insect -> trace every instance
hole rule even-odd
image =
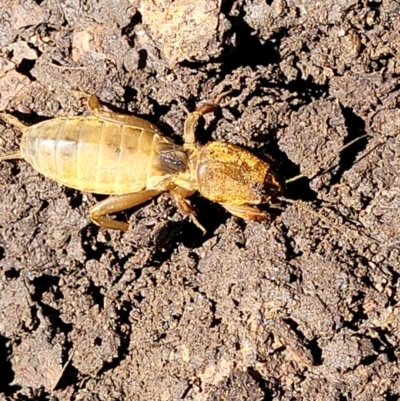
[[[243,148],[230,144],[213,141],[201,146],[195,141],[195,128],[200,117],[215,110],[216,104],[206,104],[189,114],[184,125],[184,145],[179,145],[162,135],[157,127],[144,119],[102,110],[97,96],[91,95],[87,101],[93,116],[58,117],[30,126],[24,125],[13,116],[3,113],[0,117],[23,132],[19,151],[14,154],[1,157],[0,161],[18,158],[24,159],[45,176],[69,187],[88,192],[111,196],[92,207],[89,212],[91,221],[101,227],[126,231],[129,227],[128,223],[112,219],[108,215],[139,205],[167,190],[180,210],[191,217],[193,221],[201,230],[206,231],[196,218],[194,210],[187,198],[197,191],[204,197],[220,204],[233,215],[249,220],[269,220],[269,214],[259,209],[258,205],[267,203],[283,193],[283,184],[270,165]]]

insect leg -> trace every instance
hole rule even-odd
[[[270,215],[266,212],[262,211],[256,207],[245,205],[234,205],[222,204],[223,207],[229,211],[232,215],[248,220],[252,220],[261,221],[270,220]]]
[[[206,232],[205,228],[200,224],[196,217],[195,212],[189,201],[186,199],[184,195],[177,190],[171,190],[170,193],[171,198],[172,198],[181,212],[187,215],[189,215],[193,223],[205,234]],[[189,193],[192,194],[192,192]]]
[[[189,114],[185,122],[184,127],[184,142],[187,147],[191,147],[195,142],[195,129],[197,125],[199,119],[204,115],[215,111],[219,105],[222,99],[227,95],[233,91],[229,90],[221,94],[216,98],[214,102],[205,104],[201,106],[195,111]]]
[[[219,106],[212,104],[204,104],[199,108],[195,111],[189,114],[184,124],[184,139],[185,145],[192,146],[195,142],[195,129],[197,125],[199,119],[205,114],[213,112]]]
[[[109,121],[115,123],[129,125],[144,129],[156,133],[160,133],[160,130],[156,126],[149,122],[143,119],[134,116],[121,114],[114,112],[109,111],[102,109],[98,98],[94,95],[90,95],[88,101],[88,106],[92,113],[97,117],[102,120]]]
[[[122,211],[123,210],[131,208],[147,201],[161,193],[161,191],[153,190],[146,190],[138,192],[110,197],[98,203],[90,209],[89,214],[92,222],[101,227],[118,230],[127,231],[129,227],[128,223],[110,219],[106,215]]]

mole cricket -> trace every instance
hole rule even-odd
[[[184,145],[179,145],[163,135],[155,125],[138,117],[102,110],[98,98],[92,94],[87,101],[93,116],[58,117],[27,127],[16,118],[6,113],[0,113],[0,118],[20,130],[23,134],[18,153],[0,157],[0,161],[21,158],[25,160],[46,177],[54,180],[63,185],[82,191],[111,196],[92,207],[89,211],[91,221],[101,227],[125,231],[130,227],[128,223],[112,219],[108,215],[139,205],[167,190],[180,210],[191,217],[192,221],[205,233],[204,228],[198,221],[188,198],[197,191],[205,198],[218,203],[235,216],[250,220],[269,220],[269,214],[259,209],[258,205],[274,202],[283,194],[284,183],[267,162],[260,159],[247,150],[235,145],[214,141],[202,145],[196,144],[195,129],[200,117],[215,110],[222,96],[213,104],[207,103],[188,115],[184,125]],[[293,181],[296,177],[285,182]]]

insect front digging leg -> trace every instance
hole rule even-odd
[[[246,220],[265,221],[271,220],[269,213],[262,211],[254,206],[242,205],[232,205],[222,204],[223,207],[228,210],[231,214],[235,216]]]
[[[114,229],[123,231],[127,231],[129,227],[128,223],[115,220],[106,217],[106,215],[116,213],[133,207],[143,203],[160,194],[162,191],[152,190],[146,190],[135,193],[126,194],[110,197],[100,202],[91,208],[89,212],[90,218],[96,225],[109,229]]]

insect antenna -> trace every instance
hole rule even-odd
[[[321,213],[314,210],[303,202],[298,200],[294,201],[283,196],[279,196],[277,199],[283,202],[296,206],[319,219],[327,224],[328,226],[333,228],[343,234],[349,242],[353,240],[347,233],[340,224],[336,223],[329,218],[325,216]],[[380,241],[374,238],[367,234],[361,229],[360,230],[347,226],[347,228],[355,234],[360,235],[369,240],[375,243],[380,245],[381,243]]]
[[[303,202],[299,201],[295,201],[287,198],[283,196],[279,196],[277,199],[292,205],[295,205],[324,222],[329,226],[340,232],[343,232],[347,240],[351,240],[350,236],[346,233],[340,225],[335,223],[329,218],[328,218],[321,213],[314,210]],[[367,137],[371,137],[374,135],[366,134],[355,139],[344,145],[334,152],[336,154],[332,154],[323,159],[321,165],[323,165],[329,161],[333,160],[338,154],[340,152],[352,145],[358,141]],[[289,179],[285,180],[285,184],[292,183],[304,177],[308,177],[311,181],[319,172],[318,171],[319,167],[317,168],[311,168],[306,170],[302,173],[296,176]],[[365,238],[378,244],[381,244],[380,241],[372,237],[361,230],[358,230],[354,228],[348,227],[349,230],[361,235]],[[329,167],[324,169],[321,173],[322,174],[328,171],[332,167]],[[367,152],[369,153],[378,146],[382,144],[379,143]],[[361,160],[365,155],[364,153],[357,161]],[[360,222],[357,223],[361,224]]]
[[[334,152],[334,154],[329,155],[325,158],[322,161],[320,165],[323,165],[329,161],[333,160],[338,154],[340,152],[352,145],[358,141],[367,137],[373,136],[369,134],[365,134],[355,139],[344,145]],[[306,170],[302,173],[296,176],[289,179],[285,180],[285,184],[291,183],[300,179],[304,177],[308,177],[311,180],[320,172],[318,171],[319,167],[318,168],[313,167]],[[327,168],[320,173],[323,174],[328,171],[331,167]]]

